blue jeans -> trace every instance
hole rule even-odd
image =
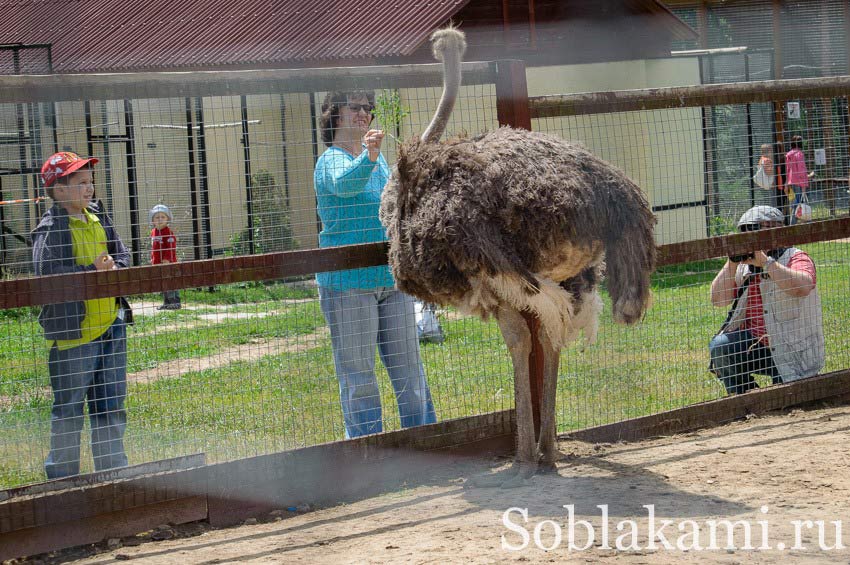
[[[436,422],[436,415],[421,359],[415,321],[414,302],[411,297],[393,288],[363,289],[340,291],[320,286],[319,291],[322,310],[330,329],[336,373],[339,383],[346,438],[382,432],[382,414],[380,394],[375,371],[375,349],[377,345],[381,359],[387,371],[396,396],[401,424],[404,428]]]
[[[711,341],[709,346],[712,370],[724,385],[729,394],[740,394],[759,387],[752,374],[757,373],[773,377],[773,383],[777,384],[783,382],[773,362],[770,349],[761,342],[757,342],[748,330],[738,330],[716,335]]]
[[[793,203],[790,207],[791,211],[790,216],[790,220],[789,225],[795,225],[798,221],[796,215],[796,211],[797,207],[802,201],[803,191],[799,186],[795,186],[791,185],[795,192],[795,198]]]
[[[105,333],[91,342],[61,352],[54,344],[49,353],[49,373],[54,399],[51,415],[50,451],[44,465],[48,480],[79,474],[80,464],[80,437],[83,424],[84,400],[87,400],[91,432],[91,449],[96,471],[127,466],[128,462],[123,443],[126,421],[124,402],[126,395],[126,328],[123,320],[117,319]]]

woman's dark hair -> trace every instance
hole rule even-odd
[[[340,107],[348,104],[348,99],[355,99],[363,97],[367,98],[370,105],[375,106],[375,96],[374,91],[335,91],[328,92],[322,104],[320,122],[321,137],[326,146],[330,147],[333,143],[339,117]]]
[[[793,136],[790,144],[792,149],[802,149],[803,145],[803,140],[802,136],[798,135],[794,135],[796,136]]]

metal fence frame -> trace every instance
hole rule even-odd
[[[366,496],[392,487],[401,472],[415,471],[423,478],[433,467],[487,450],[508,451],[512,446],[513,411],[505,411],[446,421],[430,426],[212,465],[165,471],[146,465],[128,473],[98,477],[101,483],[82,476],[59,485],[17,489],[0,502],[0,559],[129,534],[167,521],[176,523],[206,518],[221,526],[293,501],[337,501]],[[376,265],[386,262],[386,243],[193,261],[163,266],[0,281],[0,308],[7,309],[56,302],[215,285],[234,282],[272,280],[330,270]],[[46,99],[74,100],[150,96],[238,95],[285,91],[290,80],[301,89],[357,88],[367,76],[370,86],[439,86],[441,66],[434,65],[356,69],[182,73],[151,73],[142,75],[28,76],[2,78],[2,101],[26,103]],[[762,82],[528,98],[523,64],[515,60],[465,64],[464,83],[495,82],[499,123],[530,129],[532,118],[760,102],[779,103],[787,99],[850,96],[850,77]],[[839,398],[850,394],[850,368],[753,393],[571,433],[573,437],[593,441],[640,438],[659,433],[679,432],[729,420],[747,413],[774,409],[825,398]],[[762,248],[850,237],[850,216],[761,232],[720,236],[659,246],[659,266],[714,258],[758,247]],[[394,470],[368,485],[340,479],[357,475],[356,469],[366,465],[373,471],[390,460]],[[344,470],[310,475],[295,472],[329,459]],[[140,80],[147,86],[143,93],[137,89]]]

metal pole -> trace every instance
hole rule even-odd
[[[318,152],[319,144],[319,139],[316,126],[311,128],[312,138],[313,162],[316,163],[319,156]],[[310,94],[310,113],[311,119],[315,124],[315,118],[317,111],[316,96],[315,92]],[[318,211],[318,206],[317,195],[314,194],[315,202],[316,218],[317,234],[322,232],[323,227]]]
[[[128,189],[130,212],[131,236],[131,249],[133,265],[141,265],[140,224],[139,211],[138,188],[136,174],[134,124],[132,105],[131,100],[125,98],[124,103],[125,131],[127,156],[126,158],[127,166]]]
[[[193,251],[194,259],[199,260],[202,258],[201,253],[201,232],[197,178],[195,167],[195,155],[193,123],[191,99],[187,97],[185,103],[187,134],[188,163],[189,167],[190,195],[191,212],[192,216]]]
[[[248,123],[248,119],[247,96],[240,96],[241,114],[243,155],[244,169],[246,192],[246,204],[249,253],[254,256],[255,252],[253,197],[251,166],[250,147]]]
[[[104,177],[105,199],[109,210],[113,210],[114,206],[113,197],[111,151],[110,140],[110,133],[108,124],[108,118],[107,105],[106,101],[100,101],[100,118],[102,125],[102,135],[101,135],[103,151]]]
[[[195,114],[198,130],[198,146],[200,186],[201,225],[202,225],[203,235],[206,254],[206,258],[213,258],[210,212],[208,175],[203,112],[203,99],[200,97],[195,97]]]
[[[753,150],[754,138],[751,113],[751,106],[748,102],[745,107],[748,145],[748,171],[751,170],[754,160],[754,152]],[[749,65],[749,53],[744,53],[744,62],[745,82],[750,82]],[[750,192],[751,205],[755,205],[755,190],[752,175],[748,173]]]
[[[16,122],[18,137],[18,147],[19,169],[21,172],[21,189],[19,198],[23,199],[28,198],[28,186],[27,177],[24,173],[27,169],[27,145],[29,141],[27,137],[24,116],[25,112],[23,104],[16,104]],[[19,49],[14,49],[13,54],[14,74],[20,74],[20,54]],[[26,212],[24,219],[24,223],[26,234],[31,231],[30,213]]]

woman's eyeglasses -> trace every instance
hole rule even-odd
[[[372,114],[374,107],[369,104],[360,104],[350,103],[346,105],[352,113],[358,113],[362,110],[368,114]]]

